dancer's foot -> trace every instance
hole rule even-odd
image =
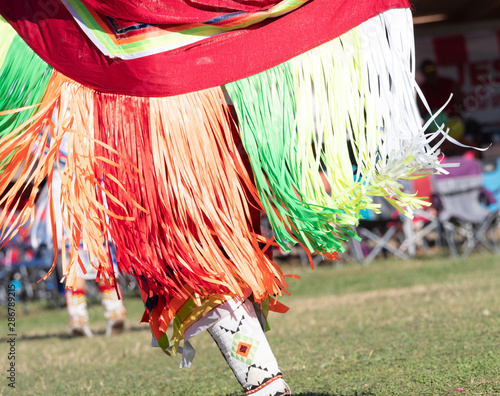
[[[107,321],[106,334],[106,336],[112,336],[120,334],[124,331],[125,327],[125,323],[124,319],[112,319]]]
[[[92,332],[87,324],[78,325],[70,324],[70,326],[71,334],[75,337],[86,337],[90,338],[94,337]]]
[[[100,286],[101,302],[105,309],[104,315],[107,320],[106,336],[110,336],[119,334],[123,332],[125,327],[126,310],[122,299],[119,299],[116,291],[114,287],[104,286]]]
[[[70,319],[70,331],[73,336],[79,336],[92,337],[93,335],[88,325],[88,320],[87,301],[84,289],[74,290],[66,290],[66,303],[68,312]]]

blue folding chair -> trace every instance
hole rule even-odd
[[[491,212],[500,211],[500,158],[497,158],[496,163],[495,169],[489,171],[483,167],[484,170],[486,170],[483,174],[483,187],[491,193],[492,193],[496,201],[488,205],[488,208]]]

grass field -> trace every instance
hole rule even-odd
[[[285,272],[300,273],[302,280],[291,283],[292,296],[281,300],[291,308],[287,315],[271,314],[268,338],[293,394],[302,396],[435,395],[500,395],[500,257],[487,255],[471,256],[467,261],[436,257],[406,262],[389,260],[373,262],[370,266],[346,265],[342,267],[324,266],[312,271],[292,266],[284,266]],[[6,314],[2,313],[2,323],[0,365],[2,374],[1,395],[190,395],[216,396],[241,395],[240,389],[215,344],[205,332],[193,340],[197,353],[192,369],[178,369],[179,357],[169,358],[160,351],[149,347],[150,334],[148,325],[138,324],[143,310],[140,299],[129,296],[125,301],[128,311],[128,328],[124,334],[111,338],[104,337],[105,323],[100,305],[95,304],[90,307],[91,328],[98,334],[92,339],[69,338],[67,327],[68,318],[64,309],[50,310],[43,306],[31,306],[30,314],[24,314],[18,305],[16,311],[16,390],[7,387],[8,345]]]

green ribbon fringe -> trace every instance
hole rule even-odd
[[[264,208],[275,234],[277,242],[285,250],[289,250],[287,243],[296,244],[295,237],[311,250],[339,251],[343,249],[340,240],[346,240],[351,233],[348,229],[331,225],[341,212],[335,205],[327,206],[312,200],[306,195],[308,191],[300,186],[311,181],[310,191],[322,191],[324,197],[328,196],[319,181],[306,175],[307,171],[297,159],[298,145],[299,141],[296,131],[296,97],[294,87],[295,82],[290,62],[286,62],[265,72],[225,85],[236,110],[243,144],[251,162],[256,184]],[[315,168],[315,174],[318,174],[319,155],[311,160],[303,163]],[[310,147],[310,152],[314,149],[312,139],[306,145]],[[339,240],[330,236],[332,232],[338,233]]]
[[[342,241],[353,235],[352,228],[362,216],[360,212],[367,209],[378,211],[379,206],[373,203],[370,196],[383,196],[397,209],[411,217],[412,210],[421,206],[423,202],[412,195],[403,192],[400,180],[414,178],[414,174],[426,172],[437,164],[437,150],[428,148],[428,139],[424,136],[416,108],[414,82],[409,65],[412,37],[411,28],[402,33],[409,35],[409,51],[399,50],[398,45],[404,45],[406,37],[390,31],[391,18],[402,17],[389,15],[356,28],[329,42],[264,72],[226,85],[227,90],[235,108],[244,147],[249,156],[260,197],[271,224],[277,242],[283,250],[288,251],[288,244],[299,241],[312,252],[323,253],[343,250]],[[374,24],[382,32],[389,31],[368,39],[382,42],[380,51],[370,42],[363,45],[364,35],[369,37]],[[331,191],[326,191],[320,175],[322,170],[327,176]]]
[[[35,105],[40,102],[47,88],[48,84],[53,68],[45,62],[29,48],[19,35],[15,34],[11,39],[10,47],[5,51],[6,45],[1,45],[5,52],[0,57],[0,91],[2,94],[0,97],[0,111],[12,110]],[[22,111],[0,116],[0,138],[2,138],[20,126],[34,114],[38,108],[34,107]],[[13,30],[7,22],[0,20],[0,37],[9,37]]]

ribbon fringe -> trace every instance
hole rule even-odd
[[[410,11],[405,9],[393,9],[380,14],[332,41],[296,57],[285,63],[254,76],[225,85],[237,111],[245,150],[249,154],[260,197],[274,231],[278,243],[285,251],[295,239],[315,253],[342,251],[341,242],[350,235],[349,226],[357,223],[362,209],[379,210],[369,196],[383,196],[398,209],[410,216],[414,208],[426,205],[423,201],[403,191],[401,180],[413,178],[415,174],[426,174],[439,167],[437,147],[430,147],[429,143],[434,137],[425,134],[415,101],[416,93],[412,24]],[[320,171],[325,172],[331,191],[325,189]]]
[[[168,98],[151,98],[129,97],[104,94],[85,88],[54,72],[40,109],[27,121],[0,141],[0,161],[14,151],[8,168],[1,174],[0,191],[6,191],[13,174],[20,171],[21,175],[13,188],[6,192],[1,219],[3,226],[7,217],[15,219],[10,227],[2,230],[2,240],[19,225],[33,220],[34,202],[42,180],[48,178],[49,202],[60,198],[51,196],[52,170],[59,167],[58,154],[63,135],[68,134],[67,161],[61,176],[61,204],[64,228],[60,230],[70,242],[69,262],[62,267],[68,289],[75,284],[78,264],[85,271],[78,252],[81,240],[92,264],[98,271],[98,277],[113,285],[115,281],[109,246],[112,240],[118,247],[116,257],[119,269],[137,276],[149,297],[154,295],[158,300],[153,313],[160,329],[166,332],[169,303],[173,298],[188,298],[195,289],[203,295],[215,294],[243,296],[247,287],[251,288],[257,302],[274,295],[282,295],[286,285],[284,272],[264,253],[271,243],[255,231],[252,216],[252,206],[259,207],[257,193],[238,148],[237,133],[222,91],[218,88]],[[30,184],[34,185],[29,204],[17,212],[16,193]],[[50,203],[54,245],[57,251],[57,233],[54,208]]]
[[[197,306],[209,294],[243,297],[249,286],[257,303],[286,291],[285,275],[265,253],[272,242],[259,235],[259,220],[252,216],[262,207],[269,217],[279,245],[286,251],[289,243],[300,243],[308,250],[335,257],[365,208],[378,210],[369,196],[382,196],[406,214],[426,203],[403,191],[400,181],[439,168],[438,147],[429,144],[442,130],[426,136],[416,106],[411,22],[409,10],[393,9],[375,17],[334,40],[267,71],[226,85],[239,121],[233,120],[221,87],[170,97],[152,98],[105,94],[82,86],[52,70],[15,35],[0,47],[0,92],[11,92],[0,100],[0,206],[0,241],[11,239],[22,224],[33,221],[36,196],[45,177],[48,181],[49,201],[55,250],[58,240],[70,239],[70,256],[62,271],[68,288],[75,286],[77,265],[85,270],[78,253],[81,240],[93,266],[108,284],[115,285],[110,245],[117,244],[116,259],[119,269],[135,276],[140,285],[147,308],[146,317],[157,335],[165,332],[174,314],[170,302],[196,296]],[[52,174],[55,166],[61,174],[61,197],[52,197]],[[67,161],[63,171],[59,164],[59,149],[64,136],[68,136]],[[61,199],[63,229],[57,231],[53,199]],[[15,49],[23,48],[23,59],[32,59],[31,69],[23,72],[22,63],[13,54]],[[21,208],[19,194],[31,188],[28,204]],[[253,178],[250,174],[241,142],[250,160]],[[325,172],[329,190],[325,185],[319,171]],[[0,22],[0,35],[8,27]]]

